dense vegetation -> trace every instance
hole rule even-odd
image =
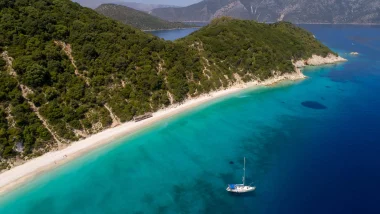
[[[23,98],[21,90],[17,80],[10,75],[6,68],[6,62],[0,57],[0,153],[0,157],[4,158],[8,158],[20,153],[24,155],[30,155],[33,151],[38,152],[41,148],[43,149],[53,143],[52,138],[50,134],[36,115],[32,110],[26,100]],[[4,165],[0,164],[0,170]]]
[[[273,24],[262,24],[252,21],[233,19],[227,17],[213,20],[209,25],[187,37],[183,41],[202,42],[206,58],[211,59],[221,59],[212,62],[223,68],[233,67],[240,75],[248,77],[253,75],[262,79],[268,78],[272,74],[267,71],[273,71],[292,72],[294,69],[289,56],[295,60],[309,58],[314,54],[324,56],[331,52],[327,47],[316,41],[312,34],[287,22],[281,22]]]
[[[263,79],[271,75],[273,70],[284,72],[292,72],[291,59],[308,58],[313,52],[324,56],[330,50],[322,45],[307,32],[287,23],[267,25],[254,22],[233,20],[225,18],[219,19],[189,37],[176,42],[165,41],[136,29],[105,17],[90,9],[84,8],[68,0],[0,0],[0,52],[8,63],[0,60],[1,73],[0,78],[0,157],[3,162],[15,157],[28,158],[49,149],[51,145],[55,146],[71,142],[100,131],[118,123],[131,120],[134,116],[157,110],[176,102],[181,102],[187,98],[211,91],[223,87],[227,87],[237,81],[236,72],[246,81],[254,79]],[[6,53],[15,60],[13,62],[6,57]]]
[[[116,20],[120,21],[125,24],[138,28],[142,30],[151,30],[164,29],[187,28],[192,26],[184,24],[180,22],[172,22],[166,21],[148,14],[144,12],[133,9],[125,6],[113,4],[101,4],[98,8],[94,9],[101,14]]]

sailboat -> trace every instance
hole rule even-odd
[[[229,192],[238,193],[244,193],[253,191],[257,188],[255,186],[247,185],[245,185],[245,165],[246,161],[244,156],[244,166],[243,171],[244,169],[244,174],[242,179],[243,183],[241,184],[228,184],[228,186],[226,190]]]

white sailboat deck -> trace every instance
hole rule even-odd
[[[242,177],[243,184],[229,184],[226,190],[229,192],[238,193],[244,193],[253,191],[257,188],[255,186],[245,185],[245,165],[246,161],[244,156],[244,169],[243,167],[244,172],[243,179]]]

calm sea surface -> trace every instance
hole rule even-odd
[[[350,61],[343,64],[304,69],[308,79],[293,83],[287,82],[277,86],[244,91],[199,107],[193,110],[163,121],[133,136],[92,152],[68,164],[36,178],[21,188],[0,198],[0,214],[17,213],[59,214],[78,213],[243,213],[287,213],[291,214],[350,213],[380,213],[380,26],[302,25],[327,45]],[[258,188],[254,193],[240,196],[228,194],[225,190],[227,184],[241,182],[243,156],[247,157],[247,181],[255,184]],[[155,33],[167,40],[184,36],[183,30]],[[360,52],[359,57],[346,54],[352,51]]]
[[[151,31],[147,32],[164,39],[167,40],[173,41],[177,39],[182,38],[198,30],[200,28],[189,28],[185,29],[171,30],[167,30]]]

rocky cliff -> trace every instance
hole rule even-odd
[[[325,0],[321,1],[309,0],[205,0],[196,4],[180,8],[161,8],[152,10],[152,14],[167,20],[176,21],[209,21],[215,17],[224,16],[231,16],[236,18],[256,20],[262,22],[288,21],[295,23],[343,23],[376,24],[380,23],[380,0]]]

